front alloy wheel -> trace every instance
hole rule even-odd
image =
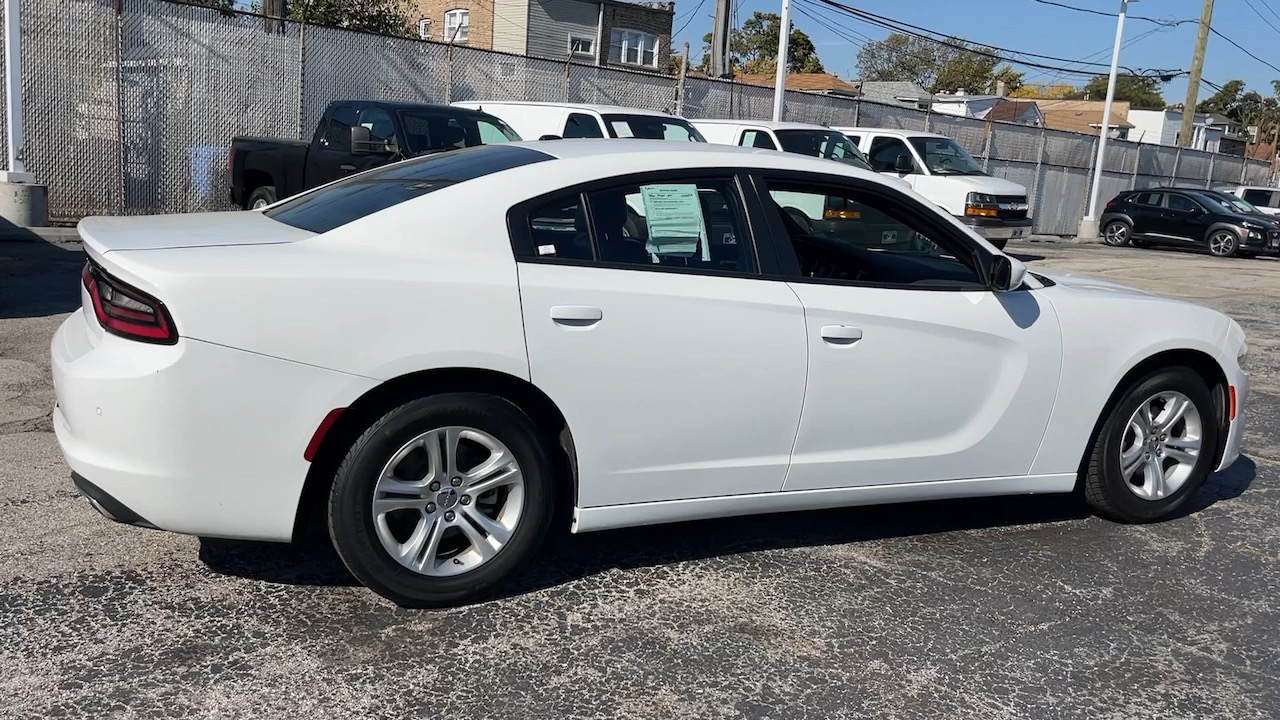
[[[1198,461],[1202,445],[1203,426],[1200,411],[1184,393],[1164,390],[1141,402],[1130,418],[1125,432],[1119,459],[1121,473],[1129,490],[1143,500],[1159,500],[1177,492],[1191,475]]]
[[[1211,254],[1218,257],[1232,257],[1236,252],[1238,244],[1238,238],[1235,233],[1228,230],[1218,230],[1211,234],[1209,238],[1208,244]]]
[[[371,424],[351,446],[336,473],[329,500],[329,530],[335,549],[353,575],[370,589],[406,607],[437,607],[479,600],[516,575],[534,555],[551,524],[555,499],[552,467],[543,438],[527,414],[500,397],[476,393],[450,393],[410,400]]]

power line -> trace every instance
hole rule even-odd
[[[1276,72],[1280,72],[1280,68],[1273,64],[1255,55],[1250,51],[1233,40],[1220,32],[1211,26],[1209,28],[1210,32],[1226,41],[1253,59],[1267,66]]]
[[[1117,13],[1107,12],[1089,8],[1084,8],[1070,5],[1052,0],[1034,0],[1038,3],[1083,13],[1112,18],[1118,17]],[[1199,22],[1194,19],[1170,20],[1163,20],[1147,17],[1126,14],[1128,19],[1145,21],[1169,27],[1175,27],[1184,23]]]
[[[1280,29],[1273,23],[1264,16],[1250,0],[1243,0],[1255,14],[1261,19],[1274,31],[1280,34]],[[1268,8],[1270,10],[1269,5]]]
[[[680,29],[674,32],[671,37],[673,39],[685,30],[697,15],[697,14],[705,4],[706,0],[701,0],[698,4],[689,14],[684,24],[680,28]]]
[[[1266,0],[1259,0],[1263,6],[1265,8],[1275,17],[1280,21],[1280,16],[1270,5]]]

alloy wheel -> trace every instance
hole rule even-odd
[[[1118,221],[1107,226],[1104,231],[1104,238],[1107,244],[1114,246],[1122,246],[1128,243],[1129,237],[1129,229],[1127,225]]]
[[[252,210],[258,210],[262,209],[266,207],[270,204],[267,200],[260,198],[255,200],[252,204]]]
[[[1228,231],[1219,231],[1210,236],[1209,246],[1211,253],[1217,256],[1228,256],[1234,251],[1237,241],[1236,236],[1232,233]]]
[[[1178,491],[1191,475],[1200,457],[1203,434],[1202,416],[1194,403],[1183,392],[1163,391],[1152,396],[1141,403],[1131,416],[1125,430],[1119,455],[1119,466],[1126,485],[1136,497],[1152,501],[1163,499]]]
[[[510,541],[521,518],[524,505],[524,477],[513,453],[492,434],[469,427],[442,427],[423,433],[402,446],[386,464],[373,490],[372,513],[377,536],[386,552],[403,566],[420,574],[437,577],[452,576],[473,570],[494,558]]]

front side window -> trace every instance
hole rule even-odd
[[[469,38],[469,10],[463,9],[455,9],[446,12],[444,17],[445,23],[445,29],[444,38],[446,42],[467,43]]]
[[[657,36],[632,30],[620,29],[614,29],[611,33],[610,58],[612,62],[650,67],[656,67],[658,54],[658,40]]]
[[[566,120],[566,125],[562,137],[567,138],[603,138],[604,134],[597,120],[592,116],[580,113],[571,113]]]
[[[979,163],[953,139],[941,137],[911,137],[910,142],[922,158],[930,173],[938,175],[986,175]]]
[[[370,131],[370,138],[373,143],[385,144],[395,138],[395,128],[391,115],[387,110],[377,107],[370,107],[362,110],[357,123]]]
[[[868,156],[871,167],[878,172],[897,172],[897,157],[904,156],[914,165],[910,151],[901,139],[894,137],[880,136],[872,140]]]
[[[265,215],[279,222],[316,233],[323,233],[401,203],[443,188],[497,172],[552,159],[549,155],[529,148],[507,145],[496,145],[428,156],[404,161],[359,174],[284,201],[267,211]]]
[[[976,269],[947,249],[945,241],[906,206],[878,193],[854,189],[815,186],[807,183],[769,180],[767,184],[779,222],[789,240],[803,277],[818,280],[900,286],[908,288],[944,287],[959,289],[984,289],[985,285]]]
[[[815,157],[840,161],[865,169],[872,169],[862,152],[842,134],[836,131],[806,130],[780,130],[776,133],[784,151]]]
[[[1244,190],[1244,199],[1255,206],[1273,207],[1277,207],[1280,203],[1275,202],[1275,193],[1268,190],[1254,189]]]
[[[761,130],[749,129],[743,132],[739,145],[749,147],[776,150],[778,149],[767,132]]]
[[[569,37],[569,51],[571,55],[593,57],[594,55],[594,38],[589,36],[575,35],[570,34]]]
[[[1167,197],[1167,207],[1171,210],[1183,212],[1191,212],[1200,207],[1195,201],[1181,194],[1169,194]]]
[[[608,129],[610,137],[685,141],[696,142],[705,142],[703,136],[688,122],[680,118],[659,116],[608,114],[602,116]]]
[[[447,109],[436,110],[416,109],[401,111],[400,115],[405,134],[404,145],[409,155],[420,155],[425,153],[506,142],[520,141],[519,135],[502,121],[492,116],[479,114],[461,113]]]
[[[326,149],[340,152],[349,153],[351,149],[350,145],[351,129],[356,123],[357,113],[355,106],[345,105],[339,105],[330,110],[325,126],[325,132],[321,139],[321,143]]]

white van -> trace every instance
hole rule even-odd
[[[1221,191],[1234,195],[1257,207],[1259,211],[1272,215],[1280,215],[1280,189],[1272,187],[1256,186],[1230,186],[1220,188]]]
[[[979,163],[953,139],[938,134],[897,129],[836,127],[859,147],[875,171],[898,177],[911,185],[916,192],[944,208],[996,247],[1003,249],[1009,240],[1030,234],[1032,226],[1026,188],[1013,182],[986,174]]]
[[[700,119],[691,122],[710,143],[778,150],[839,161],[868,170],[872,169],[866,157],[858,147],[838,130],[815,124],[788,122]]]
[[[593,138],[632,138],[704,142],[704,138],[686,119],[665,112],[631,107],[558,103],[479,101],[462,101],[451,103],[455,106],[479,110],[499,118],[510,126],[524,139]]]

